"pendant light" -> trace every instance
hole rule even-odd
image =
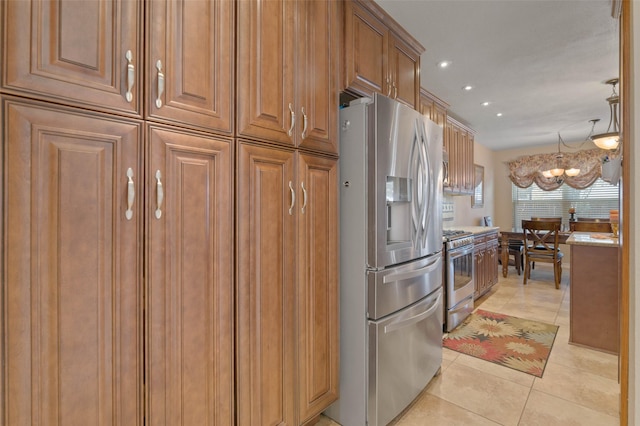
[[[619,97],[616,91],[615,87],[618,82],[618,78],[614,78],[606,81],[606,84],[612,85],[612,95],[607,98],[610,110],[610,121],[606,133],[596,134],[591,136],[591,139],[597,147],[607,150],[613,150],[617,148],[619,143],[619,130],[618,117]]]
[[[546,170],[542,170],[541,173],[544,177],[549,178],[556,178],[556,181],[560,181],[560,178],[563,174],[570,177],[576,177],[580,172],[579,168],[572,167],[565,169],[563,159],[563,155],[560,149],[562,144],[566,145],[562,139],[558,131],[558,152],[555,157],[556,159],[555,167]],[[595,124],[598,120],[591,120],[592,124],[592,129]]]

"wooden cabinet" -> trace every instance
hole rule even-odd
[[[141,274],[143,263],[141,254],[143,229],[142,126],[140,122],[114,119],[106,116],[84,114],[61,107],[3,97],[4,208],[2,315],[3,382],[0,387],[1,417],[7,425],[56,424],[86,424],[88,419],[97,424],[143,425],[143,389],[139,381],[143,374],[143,322]],[[132,189],[138,196],[133,199],[131,217],[127,219],[127,171],[133,169]]]
[[[474,169],[474,131],[451,117],[447,117],[444,135],[444,149],[448,153],[449,163],[449,174],[448,184],[444,188],[445,193],[469,195],[473,194],[475,186],[474,183],[475,174]]]
[[[137,117],[141,116],[142,70],[142,2],[121,0],[80,2],[72,1],[23,0],[3,2],[3,43],[4,51],[2,81],[3,91],[110,112]]]
[[[238,2],[238,27],[251,30],[238,32],[238,94],[237,98],[238,132],[240,136],[334,154],[338,153],[337,123],[338,115],[339,42],[341,2],[317,0],[312,1],[261,0]]]
[[[345,88],[357,94],[370,96],[374,93],[381,93],[404,103],[415,109],[420,109],[420,55],[424,52],[424,48],[389,16],[385,11],[373,2],[368,0],[351,0],[345,2],[345,37],[344,44]]]
[[[234,353],[233,208],[233,161],[231,140],[200,133],[152,124],[147,124],[148,168],[146,172],[146,257],[148,266],[146,274],[146,346],[147,355],[146,386],[147,396],[146,425],[185,425],[232,424],[235,418],[234,395]]]
[[[11,374],[2,392],[10,401],[3,416],[12,424],[84,424],[89,417],[97,423],[129,425],[156,424],[231,424],[234,418],[233,331],[233,254],[232,176],[231,141],[174,129],[148,125],[148,169],[144,162],[143,123],[20,100],[4,98],[4,122],[8,132],[5,140],[8,199],[6,219],[10,229],[7,238],[9,261],[6,265],[8,297],[4,299],[7,331],[3,344],[10,349],[5,360]]]
[[[230,0],[207,1],[182,0],[146,0],[146,57],[144,70],[146,87],[145,117],[150,120],[232,135],[233,129],[235,48],[234,27],[236,1]]]
[[[421,113],[445,129],[447,118],[447,110],[449,105],[425,89],[421,87],[420,95]]]
[[[569,241],[571,253],[570,282],[571,287],[570,298],[570,329],[569,342],[575,344],[615,354],[619,354],[620,348],[620,272],[619,264],[620,258],[620,248],[617,243],[612,244],[610,239],[604,243],[599,239],[589,243],[586,238],[574,241],[572,236]]]
[[[337,190],[338,118],[342,2],[269,0],[243,1],[224,0],[70,1],[25,0],[1,3],[3,60],[0,86],[3,154],[0,173],[3,195],[2,266],[6,278],[0,291],[4,377],[0,384],[0,418],[11,424],[87,423],[128,425],[235,424],[307,423],[338,397],[338,222]]]
[[[314,155],[300,154],[298,158],[298,179],[302,193],[301,206],[298,212],[298,246],[297,250],[298,286],[297,314],[298,332],[298,384],[300,423],[304,422],[317,415],[338,398],[339,378],[339,317],[338,302],[339,298],[338,233],[338,175],[337,160]]]
[[[477,235],[474,238],[474,276],[475,284],[474,299],[477,299],[490,290],[498,281],[498,231],[490,231],[490,232]]]
[[[338,380],[338,358],[337,179],[337,160],[298,153],[288,150],[244,143],[238,145],[238,213],[238,271],[238,425],[300,424],[317,415],[337,398]]]
[[[204,1],[169,0],[140,2],[119,0],[81,2],[32,0],[7,2],[3,4],[7,29],[3,44],[6,50],[2,87],[6,91],[101,111],[136,117],[142,116],[159,121],[231,134],[233,130],[232,102],[234,82],[234,3],[229,0],[212,2]],[[146,10],[146,33],[142,25],[142,12]]]

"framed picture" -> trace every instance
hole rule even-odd
[[[471,198],[471,208],[480,208],[484,206],[484,167],[479,165],[474,165],[474,173],[475,171],[474,180],[474,193]]]

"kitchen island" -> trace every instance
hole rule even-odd
[[[619,241],[609,233],[583,232],[573,232],[566,242],[571,246],[570,275],[570,332],[569,343],[592,348],[615,354],[619,353],[619,306],[620,284],[619,268],[620,250]]]

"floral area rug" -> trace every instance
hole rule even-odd
[[[446,336],[443,341],[444,347],[462,353],[539,377],[542,377],[546,364],[558,330],[558,326],[486,311],[478,309],[473,313],[460,325]]]

